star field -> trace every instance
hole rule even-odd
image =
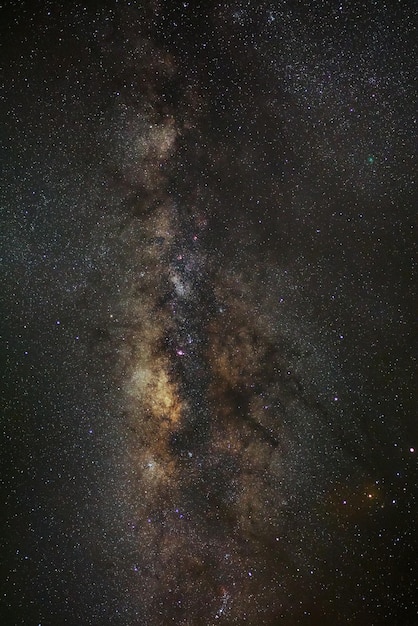
[[[41,1],[2,4],[1,152],[2,156],[2,461],[1,618],[3,624],[163,626],[167,624],[409,626],[417,623],[417,474],[415,282],[416,13],[412,2],[295,1],[159,2],[118,1],[65,3]]]

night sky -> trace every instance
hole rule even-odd
[[[416,134],[416,14],[414,1],[280,0],[240,0],[223,2],[11,0],[1,3],[1,303],[2,346],[0,616],[1,625],[55,626],[274,625],[293,626],[417,626],[418,494],[416,388],[416,197],[414,193]]]

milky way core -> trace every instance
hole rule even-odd
[[[219,216],[212,210],[216,193],[203,178],[188,172],[190,160],[199,163],[205,114],[192,111],[198,97],[193,93],[177,107],[162,113],[149,85],[147,116],[122,113],[124,127],[119,176],[129,188],[127,204],[132,215],[124,234],[143,268],[134,275],[120,305],[126,324],[122,345],[118,347],[120,378],[129,437],[125,471],[130,478],[125,488],[129,506],[133,571],[128,584],[147,616],[146,623],[208,624],[222,618],[225,623],[257,622],[264,613],[267,621],[284,610],[293,592],[283,572],[290,567],[286,553],[287,542],[300,541],[303,560],[309,548],[304,546],[303,529],[309,521],[300,509],[294,480],[310,489],[312,502],[326,483],[323,466],[312,479],[311,468],[321,454],[321,445],[303,447],[297,428],[316,422],[319,433],[325,412],[305,387],[304,378],[288,364],[295,358],[284,331],[290,322],[280,318],[278,288],[267,275],[272,265],[267,248],[265,259],[228,252],[226,242],[213,240],[209,234]],[[164,67],[172,81],[176,59],[165,60]],[[288,522],[296,513],[304,516],[299,522]],[[222,149],[214,144],[207,150],[215,154]],[[158,72],[158,86],[165,80]],[[331,452],[327,465],[336,458]],[[269,291],[262,289],[268,280]],[[127,168],[126,150],[130,154]]]

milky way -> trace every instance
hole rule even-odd
[[[340,2],[296,3],[281,2],[207,2],[116,2],[76,4],[5,5],[6,95],[1,104],[8,127],[2,141],[5,158],[5,280],[4,473],[5,512],[3,620],[5,624],[117,624],[127,626],[242,624],[407,626],[418,619],[414,593],[417,436],[412,388],[413,168],[412,10],[408,3],[395,7]]]
[[[175,110],[158,115],[158,100],[151,99],[152,111],[148,116],[125,120],[119,173],[136,194],[129,204],[134,215],[126,236],[137,245],[143,269],[135,276],[121,308],[129,324],[118,364],[129,437],[126,471],[130,477],[127,493],[131,539],[131,592],[144,609],[149,624],[173,619],[182,623],[210,623],[215,619],[246,621],[263,614],[268,621],[289,603],[289,584],[280,571],[289,565],[280,541],[293,542],[309,520],[295,502],[293,473],[312,493],[305,499],[315,501],[325,484],[323,468],[314,477],[309,474],[313,459],[299,460],[299,456],[321,457],[321,443],[316,451],[300,442],[291,430],[315,421],[318,437],[325,410],[309,393],[288,363],[290,349],[282,334],[278,294],[263,295],[258,288],[271,259],[258,260],[252,269],[242,267],[207,238],[212,218],[199,176],[189,177],[187,196],[176,183],[177,169],[186,170],[180,144],[196,138],[196,120],[176,120]],[[302,514],[304,518],[290,533],[285,520],[289,512]],[[135,167],[124,169],[126,144]],[[173,59],[168,64],[170,77],[175,72]],[[326,465],[338,457],[331,453]]]

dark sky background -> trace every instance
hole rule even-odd
[[[219,625],[417,625],[417,479],[418,431],[416,417],[416,196],[414,188],[416,135],[416,13],[413,2],[286,1],[186,2],[143,1],[68,2],[2,2],[1,7],[1,164],[2,349],[0,616],[4,625]]]

